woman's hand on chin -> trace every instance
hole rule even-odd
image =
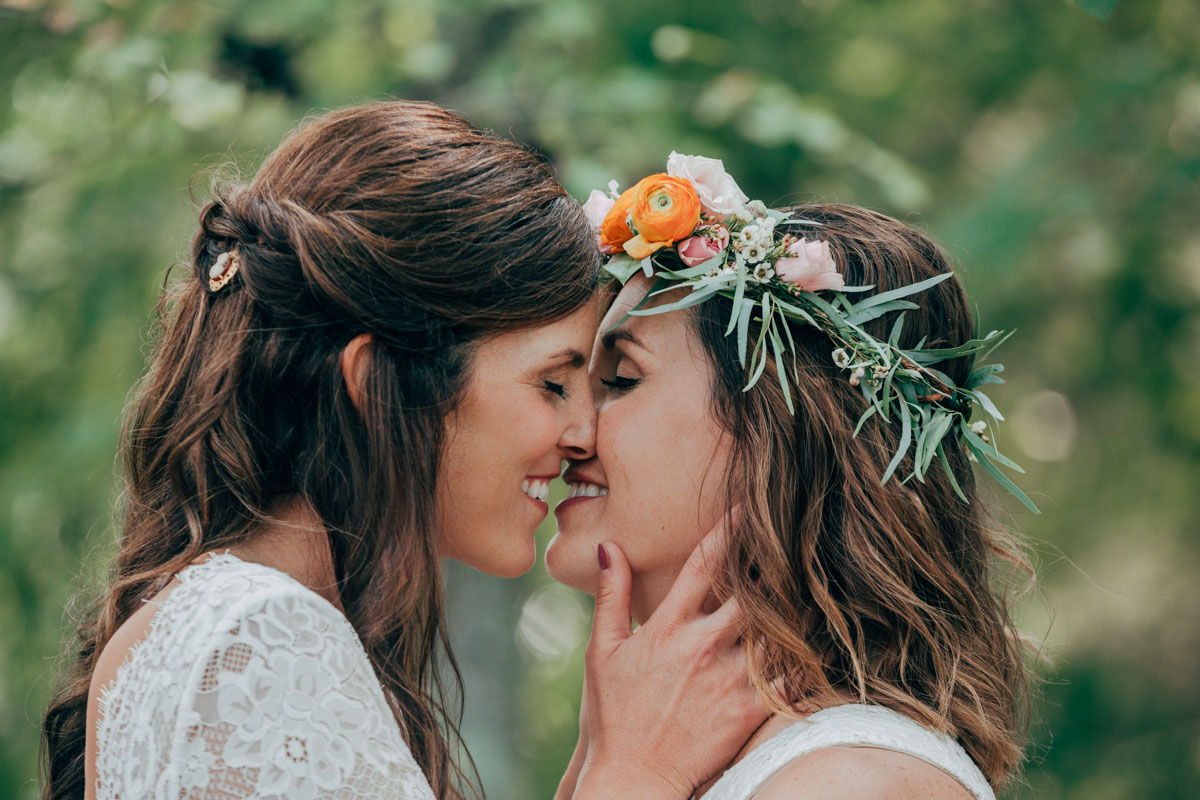
[[[702,610],[712,586],[705,563],[721,563],[725,547],[724,526],[719,526],[694,550],[666,598],[645,624],[632,633],[630,623],[631,572],[622,550],[610,542],[600,546],[601,568],[593,630],[587,649],[585,693],[586,749],[574,796],[578,800],[609,798],[690,798],[696,788],[724,768],[769,714],[749,680],[744,654],[738,640],[742,627],[741,611],[731,598],[711,614]]]

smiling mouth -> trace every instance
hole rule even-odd
[[[593,497],[604,496],[608,494],[608,488],[594,484],[581,482],[569,484],[568,499],[579,497]]]
[[[534,499],[543,502],[548,502],[550,479],[526,479],[522,484],[521,489],[525,494]]]

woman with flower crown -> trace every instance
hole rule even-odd
[[[122,458],[126,482],[120,551],[105,594],[79,627],[72,668],[45,717],[46,798],[457,798],[470,789],[453,754],[454,720],[443,707],[439,648],[454,666],[442,622],[441,558],[453,558],[495,576],[515,577],[534,563],[534,530],[546,513],[547,485],[566,457],[587,461],[593,453],[595,411],[585,366],[596,324],[595,281],[599,264],[585,217],[535,155],[431,104],[390,102],[334,111],[306,123],[275,151],[250,184],[223,190],[203,208],[186,272],[165,288],[160,305],[161,331],[146,376],[128,405]],[[619,549],[608,549],[587,661],[594,721],[577,795],[590,798],[683,798],[730,757],[765,715],[745,672],[737,604],[704,605],[710,586],[697,568],[679,581],[655,618],[631,636]]]
[[[590,364],[599,406],[595,451],[568,465],[569,498],[556,508],[558,531],[545,556],[552,577],[589,593],[606,577],[589,555],[599,546],[632,575],[631,614],[640,621],[656,613],[675,578],[696,568],[686,558],[705,529],[727,520],[727,543],[702,564],[721,598],[733,598],[743,609],[751,672],[774,714],[699,792],[708,800],[915,798],[992,800],[1022,761],[1017,706],[1026,682],[1021,646],[995,579],[996,562],[1028,567],[1013,539],[991,521],[976,491],[973,461],[1033,508],[998,466],[1016,467],[996,448],[990,430],[1002,418],[981,387],[998,382],[1001,367],[976,362],[1004,338],[998,331],[976,340],[966,297],[940,249],[919,231],[881,214],[846,205],[811,205],[775,210],[747,199],[717,160],[671,154],[666,173],[650,176],[625,192],[594,192],[586,208],[615,280]],[[595,724],[608,718],[585,700],[576,765],[584,763]],[[568,772],[559,795],[568,798],[575,787]]]

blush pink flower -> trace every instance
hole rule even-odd
[[[827,242],[809,241],[802,238],[788,246],[789,256],[779,259],[775,266],[776,273],[780,280],[794,284],[803,290],[813,292],[824,290],[841,290],[844,285],[844,278],[840,273],[831,255]]]
[[[695,267],[719,255],[727,248],[729,241],[729,232],[723,225],[712,225],[679,243],[676,249],[680,258],[688,267]]]
[[[697,156],[685,155],[672,151],[667,161],[667,174],[673,177],[684,178],[692,184],[696,191],[704,211],[720,220],[724,220],[748,201],[748,197],[742,192],[732,177],[726,173],[721,160]]]

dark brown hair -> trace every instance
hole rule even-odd
[[[446,417],[465,383],[473,343],[493,333],[552,322],[577,309],[593,295],[599,256],[581,210],[529,150],[476,129],[459,117],[429,103],[386,102],[333,111],[301,125],[267,160],[250,185],[225,190],[203,208],[185,279],[165,288],[158,308],[161,333],[145,377],[128,405],[123,436],[126,501],[119,554],[102,603],[79,625],[70,674],[48,709],[43,728],[46,774],[43,798],[83,797],[87,696],[94,665],[113,632],[178,571],[201,554],[252,537],[275,504],[292,497],[308,500],[327,530],[340,599],[393,705],[414,756],[439,798],[458,797],[465,779],[450,753],[457,723],[446,710],[438,653],[443,648],[456,683],[458,676],[442,625],[442,584],[436,547],[435,488]],[[353,336],[371,333],[370,367],[358,409],[350,400],[339,365],[340,353]],[[219,254],[232,248],[240,257],[240,271],[229,286],[213,294],[207,287],[208,272]]]
[[[957,739],[997,788],[1018,770],[1022,755],[1019,706],[1027,683],[1022,648],[994,573],[997,558],[1031,575],[1029,564],[1011,535],[992,522],[976,493],[972,466],[958,438],[947,439],[946,453],[951,469],[970,502],[959,500],[943,470],[934,465],[924,480],[899,481],[912,471],[911,450],[895,476],[882,486],[881,479],[898,446],[899,428],[875,415],[853,436],[866,402],[832,361],[831,339],[809,326],[793,325],[799,377],[792,382],[795,415],[788,410],[772,362],[751,392],[742,392],[748,377],[738,358],[735,338],[725,336],[729,300],[702,303],[692,318],[714,369],[714,415],[734,439],[729,502],[742,504],[742,521],[735,526],[727,559],[728,587],[745,610],[749,638],[764,645],[750,650],[753,674],[762,687],[782,678],[787,705],[812,700],[829,704],[854,700],[887,706]],[[876,294],[950,271],[946,255],[928,237],[898,221],[866,209],[843,205],[810,205],[789,209],[794,216],[822,223],[804,233],[827,243],[848,285],[874,285]],[[900,347],[956,346],[973,337],[974,327],[962,286],[954,277],[913,298],[921,307],[907,312]],[[967,356],[939,365],[958,385],[965,385],[974,358]],[[890,314],[865,326],[877,339],[886,340],[895,317]]]

